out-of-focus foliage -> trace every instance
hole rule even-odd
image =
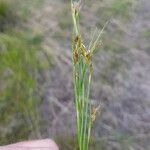
[[[0,128],[0,131],[6,130],[7,131],[0,135],[0,139],[5,139],[4,137],[12,133],[14,134],[14,128],[17,128],[16,138],[21,139],[17,136],[21,133],[23,133],[23,138],[31,129],[35,130],[37,127],[36,123],[37,111],[37,106],[39,102],[36,92],[36,84],[37,76],[36,78],[38,63],[37,52],[40,44],[35,45],[35,36],[29,38],[25,33],[19,33],[15,32],[13,33],[1,33],[0,36],[0,92],[0,118],[1,124],[6,129]],[[24,126],[25,128],[18,132],[18,127]],[[15,138],[11,137],[13,138],[9,141],[7,138],[7,142],[10,142]],[[27,131],[21,131],[25,129]],[[34,125],[34,129],[33,128]]]
[[[38,88],[37,81],[38,71],[41,67],[39,60],[39,53],[41,49],[41,45],[42,37],[38,34],[26,31],[18,27],[17,26],[20,20],[15,19],[20,17],[19,12],[13,7],[16,1],[0,0],[0,61],[0,125],[1,123],[0,130],[0,144],[5,144],[18,141],[19,140],[25,139],[32,133],[35,138],[39,136],[40,129],[38,129],[39,119],[38,106],[40,99],[37,93],[37,86]]]
[[[0,0],[0,31],[3,31],[5,27],[6,30],[6,28],[14,26],[14,25],[19,17],[17,14],[17,13],[14,7],[14,0],[10,1],[11,0]]]

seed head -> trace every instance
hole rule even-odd
[[[92,110],[91,116],[92,122],[94,122],[96,118],[97,114],[101,107],[101,105],[100,103],[98,107],[93,107]]]
[[[82,6],[82,1],[80,0],[79,1],[75,1],[72,3],[72,7],[75,12],[75,13],[79,12]]]
[[[78,61],[79,56],[77,51],[78,50],[74,51],[73,55],[74,63],[75,65]]]

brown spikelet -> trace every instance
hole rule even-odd
[[[92,59],[92,55],[90,51],[87,51],[85,55],[88,61],[90,62]]]
[[[81,43],[81,54],[84,58],[86,54],[86,49],[83,43]]]
[[[91,116],[92,122],[94,122],[96,118],[98,112],[101,106],[100,103],[98,107],[93,107],[92,110]]]
[[[73,54],[74,65],[75,64],[79,61],[78,60],[79,56],[77,50],[75,50]]]
[[[93,71],[92,62],[92,55],[90,50],[86,51],[85,55],[85,59],[87,64],[89,67],[90,73],[94,72]]]
[[[74,40],[76,44],[77,42],[78,44],[80,37],[79,36],[76,36]]]
[[[74,38],[74,42],[75,44],[78,48],[79,49],[81,47],[82,43],[81,37],[78,35]]]

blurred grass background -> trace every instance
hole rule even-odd
[[[29,139],[34,139],[51,137],[55,139],[61,149],[70,150],[76,149],[75,130],[75,115],[73,105],[72,80],[71,67],[72,69],[71,56],[71,45],[72,23],[70,9],[70,0],[31,0],[22,1],[18,0],[0,0],[0,144],[6,144]],[[150,35],[149,0],[86,0],[86,4],[83,7],[81,14],[81,26],[83,35],[87,43],[90,40],[88,35],[96,28],[102,28],[106,21],[110,20],[109,24],[103,33],[101,49],[96,52],[94,59],[94,74],[91,99],[93,104],[97,104],[101,101],[103,108],[102,112],[98,117],[93,130],[91,144],[91,150],[99,150],[103,149],[110,150],[149,150],[150,126],[149,113],[150,99],[150,86],[149,82],[150,60],[150,50],[149,39]]]

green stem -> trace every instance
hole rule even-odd
[[[90,103],[89,100],[90,93],[91,79],[91,72],[89,75],[88,83],[88,87],[87,91],[88,89],[87,93],[86,102],[85,115],[85,121],[84,132],[83,145],[83,150],[85,150],[85,149],[87,146],[88,142],[87,141],[86,134],[88,127],[89,129],[88,122],[88,111]]]

